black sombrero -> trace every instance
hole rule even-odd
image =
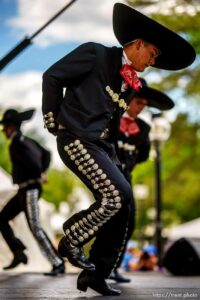
[[[10,109],[6,110],[3,116],[2,120],[0,120],[0,124],[10,124],[21,125],[22,122],[28,120],[32,117],[35,110],[33,109],[28,110],[23,112],[18,112],[17,110],[13,109]]]
[[[196,56],[194,48],[185,40],[177,34],[155,21],[144,15],[138,11],[128,6],[121,3],[115,3],[113,11],[113,27],[114,33],[119,42],[122,46],[134,40],[139,38],[143,39],[159,48],[161,51],[161,55],[158,56],[154,65],[153,66],[161,69],[170,70],[177,70],[182,69],[192,64]]]
[[[139,92],[136,93],[134,97],[145,98],[148,102],[147,106],[153,107],[158,109],[161,110],[168,110],[174,107],[174,102],[165,94],[164,93],[152,88],[151,88],[148,86],[146,81],[142,78],[140,78],[140,80],[142,84],[142,88],[140,88]]]

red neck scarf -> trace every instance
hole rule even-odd
[[[138,92],[140,87],[142,87],[141,81],[139,79],[135,70],[132,69],[130,65],[126,64],[124,64],[120,71],[120,73],[123,78],[125,82],[126,86],[125,88],[128,88],[128,85]]]
[[[135,121],[130,119],[131,118],[123,117],[122,117],[120,121],[120,132],[124,133],[125,134],[131,135],[135,135],[140,132],[140,128],[139,127]]]

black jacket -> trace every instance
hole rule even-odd
[[[132,171],[136,165],[137,164],[142,162],[148,159],[150,150],[150,144],[149,135],[150,127],[146,122],[139,118],[136,118],[135,121],[137,124],[140,130],[141,131],[137,133],[129,136],[121,132],[120,133],[118,140],[117,154],[122,165],[123,171],[126,177],[130,180],[130,176]]]
[[[124,110],[120,108],[118,104],[113,102],[112,99],[106,90],[106,86],[110,86],[115,93],[120,93],[121,90],[122,78],[119,72],[122,66],[122,48],[112,47],[113,48],[106,47],[100,44],[90,42],[80,46],[60,60],[47,70],[43,76],[43,102],[42,106],[43,114],[47,114],[49,112],[53,112],[54,116],[56,122],[61,124],[66,127],[68,132],[79,137],[84,137],[91,140],[98,139],[101,134],[106,128],[110,128],[110,137],[113,138],[118,131],[119,119]],[[124,95],[119,95],[129,103],[129,95],[133,93],[133,89],[128,89]],[[63,97],[63,88],[67,89]]]
[[[21,132],[18,132],[11,142],[9,150],[10,150],[10,156],[12,164],[12,174],[13,182],[18,184],[26,181],[30,179],[35,179],[40,178],[41,174],[47,169],[50,163],[50,152],[45,149],[35,141],[33,139],[23,136]]]

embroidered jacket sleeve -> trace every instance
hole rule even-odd
[[[80,81],[91,71],[94,66],[95,60],[95,51],[93,43],[87,43],[80,46],[57,62],[46,71],[43,75],[43,84],[42,89],[43,93],[42,106],[42,110],[45,117],[45,124],[47,128],[50,132],[53,131],[56,126],[56,119],[59,109],[60,105],[63,100],[63,89],[71,86],[80,84]]]

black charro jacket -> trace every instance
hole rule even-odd
[[[150,150],[150,141],[149,137],[150,127],[146,122],[139,118],[136,118],[135,121],[137,124],[140,130],[141,131],[137,133],[132,135],[126,135],[125,133],[121,132],[119,134],[117,151],[118,157],[122,165],[122,169],[124,174],[126,178],[130,181],[131,175],[131,173],[137,164],[145,161],[148,159]]]
[[[120,116],[125,111],[118,104],[113,102],[111,97],[106,90],[106,86],[109,86],[114,92],[119,94],[121,91],[122,78],[119,72],[122,66],[122,48],[112,47],[106,47],[100,44],[89,42],[80,46],[57,62],[46,71],[43,75],[43,100],[42,105],[43,115],[53,111],[55,121],[65,127],[69,133],[79,137],[83,137],[92,140],[98,139],[103,131],[108,127],[110,130],[110,140],[116,138],[118,130]],[[128,103],[134,93],[133,89],[128,89],[125,94],[119,97],[124,99]],[[67,89],[63,97],[63,88]]]
[[[50,152],[44,148],[34,140],[30,138],[23,136],[21,132],[18,132],[13,138],[9,148],[10,155],[12,166],[12,174],[13,182],[19,184],[28,180],[32,179],[36,179],[40,178],[42,173],[46,171],[50,163]]]

